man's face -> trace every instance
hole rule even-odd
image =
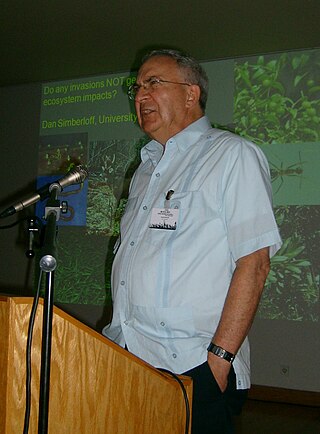
[[[190,94],[195,86],[167,83],[159,83],[156,87],[147,89],[141,87],[136,96],[135,101],[135,106],[139,124],[142,130],[151,137],[164,145],[168,139],[182,130],[192,122],[193,122],[194,110],[190,111]],[[141,67],[138,73],[137,80],[137,85],[142,85],[148,82],[151,77],[176,82],[185,83],[186,79],[175,60],[169,57],[161,56],[155,56],[146,61]]]

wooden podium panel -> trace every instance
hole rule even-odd
[[[182,390],[175,380],[139,359],[61,310],[54,307],[50,385],[49,419],[48,426],[50,434],[183,434],[185,429],[185,405]],[[26,349],[29,320],[33,298],[0,297],[0,430],[1,434],[23,434],[25,405]],[[43,308],[40,302],[37,313],[34,329],[32,351],[32,369],[31,408],[29,434],[36,434],[38,430],[38,412],[41,354],[42,314]],[[180,376],[186,389],[191,409],[192,389],[192,379]]]

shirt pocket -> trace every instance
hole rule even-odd
[[[138,332],[150,338],[189,338],[195,336],[195,329],[193,317],[192,307],[190,306],[175,307],[161,308],[141,306],[133,306],[132,315],[132,327]]]
[[[177,225],[175,230],[147,228],[146,241],[150,244],[160,247],[164,247],[168,243],[173,241],[177,237],[190,235],[190,237],[194,237],[197,226],[202,224],[204,220],[213,218],[212,210],[207,204],[202,191],[189,191],[185,192],[175,192],[170,200],[166,203],[167,207],[178,211]],[[158,208],[164,208],[164,201],[154,205]]]

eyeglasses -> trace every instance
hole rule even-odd
[[[191,84],[190,83],[182,82],[177,82],[165,80],[160,79],[156,77],[150,77],[150,78],[140,85],[136,83],[130,86],[129,86],[127,94],[128,94],[129,98],[129,99],[134,100],[140,89],[143,88],[143,89],[151,92],[160,87],[162,83],[165,83],[183,85],[190,86]]]

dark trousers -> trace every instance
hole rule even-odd
[[[183,374],[193,378],[193,391],[192,414],[192,434],[234,434],[233,417],[239,414],[247,396],[247,390],[236,390],[236,379],[234,371],[232,366],[228,379],[228,385],[226,391],[222,393],[213,375],[207,362],[191,370]]]

